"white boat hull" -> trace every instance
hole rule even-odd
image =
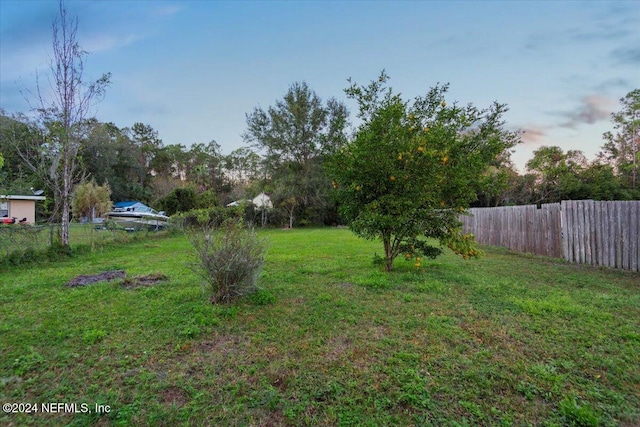
[[[139,229],[143,228],[152,229],[162,229],[168,225],[169,217],[163,215],[137,212],[111,212],[107,214],[109,219],[125,229]]]

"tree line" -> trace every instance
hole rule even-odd
[[[603,134],[603,144],[595,159],[589,160],[581,150],[564,150],[557,146],[543,146],[534,151],[532,158],[527,162],[525,172],[519,175],[508,157],[497,157],[495,162],[482,176],[486,183],[485,190],[479,192],[477,201],[473,203],[476,207],[550,203],[565,200],[591,199],[596,200],[640,200],[640,177],[638,173],[640,160],[640,89],[635,89],[620,99],[621,110],[611,114],[612,130]]]
[[[53,95],[51,99],[42,97],[38,81],[33,114],[0,112],[0,194],[28,194],[33,189],[45,189],[48,201],[39,206],[39,218],[62,222],[64,230],[70,218],[71,200],[78,185],[91,179],[92,185],[107,187],[113,201],[138,200],[169,214],[213,206],[223,206],[232,201],[250,199],[262,192],[269,194],[274,206],[267,219],[274,225],[337,224],[351,219],[338,208],[347,205],[337,191],[335,177],[346,171],[330,167],[346,148],[357,142],[366,145],[367,132],[377,132],[377,144],[363,159],[378,159],[380,168],[390,159],[380,158],[385,143],[399,145],[411,142],[432,160],[421,165],[432,170],[429,180],[437,175],[438,164],[457,158],[460,174],[454,177],[457,183],[440,181],[431,184],[448,190],[467,206],[492,206],[547,203],[567,199],[623,200],[640,198],[638,167],[640,160],[640,89],[633,90],[621,99],[621,111],[612,114],[613,130],[604,134],[602,150],[595,160],[589,161],[581,151],[565,151],[558,147],[540,147],[527,163],[525,173],[518,173],[511,158],[513,147],[519,143],[520,132],[503,132],[502,114],[507,106],[494,104],[490,126],[485,129],[479,123],[486,118],[474,107],[463,108],[455,103],[446,108],[444,97],[448,86],[433,89],[411,107],[389,88],[376,85],[345,88],[347,96],[358,101],[360,119],[371,119],[371,128],[351,127],[347,105],[334,98],[324,100],[304,82],[293,83],[281,99],[265,110],[258,107],[246,115],[247,128],[242,136],[247,145],[224,155],[217,141],[192,144],[165,144],[151,125],[137,122],[124,128],[92,118],[88,107],[103,96],[110,82],[110,73],[86,85],[83,74],[85,56],[76,39],[77,19],[68,19],[64,4],[60,1],[60,13],[52,25],[54,55],[50,67]],[[416,140],[436,138],[425,129],[418,135],[417,128],[431,122],[443,127],[437,140],[446,154],[432,152]],[[477,159],[478,149],[496,138],[501,141],[487,158]],[[403,109],[411,110],[410,116],[393,116]],[[386,83],[388,77],[383,71],[377,84]],[[62,243],[68,245],[68,237],[63,230]],[[361,177],[359,187],[366,185],[366,177]],[[465,176],[466,171],[474,171],[474,177]],[[416,168],[414,178],[424,173]]]
[[[250,145],[224,154],[216,141],[194,144],[189,147],[182,144],[165,144],[151,125],[138,123],[122,128],[90,118],[85,121],[86,132],[80,140],[76,159],[82,180],[92,179],[97,185],[109,185],[112,201],[139,200],[170,214],[191,209],[225,204],[237,200],[251,199],[260,192],[269,193],[277,212],[271,216],[272,223],[315,224],[332,224],[340,222],[334,199],[330,196],[331,182],[325,167],[326,160],[348,141],[349,113],[345,105],[334,98],[324,102],[305,82],[292,84],[284,97],[266,110],[257,108],[247,116],[247,129],[243,136]],[[495,206],[550,203],[568,199],[627,200],[640,199],[640,183],[638,178],[640,90],[634,90],[622,99],[622,110],[612,115],[614,130],[603,135],[604,143],[596,159],[589,161],[581,151],[573,150],[565,151],[555,145],[538,148],[526,165],[526,173],[517,173],[509,150],[501,151],[481,173],[476,182],[474,206]],[[9,115],[0,111],[0,151],[5,163],[0,172],[0,186],[2,194],[30,194],[31,189],[45,189],[49,199],[40,209],[40,218],[59,220],[61,213],[55,210],[55,195],[46,181],[48,177],[26,164],[20,150],[42,154],[51,148],[52,134],[56,131],[54,122],[41,125],[22,114]],[[33,160],[43,161],[36,155]]]

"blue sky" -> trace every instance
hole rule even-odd
[[[258,106],[265,108],[274,104],[294,81],[304,81],[324,99],[332,97],[346,101],[355,122],[355,105],[343,95],[349,77],[362,85],[377,77],[383,68],[391,77],[390,84],[408,98],[421,95],[438,82],[451,84],[449,100],[485,107],[495,100],[508,104],[507,127],[527,131],[513,158],[521,170],[533,151],[544,144],[582,150],[592,160],[603,143],[602,133],[612,129],[610,113],[621,109],[618,100],[640,85],[640,2],[636,1],[370,1],[133,1],[67,0],[68,13],[79,18],[78,42],[89,52],[84,76],[91,81],[110,71],[113,80],[104,100],[96,106],[96,118],[125,128],[139,121],[154,127],[165,144],[217,141],[225,154],[244,145],[241,135],[246,129],[245,115]],[[21,92],[35,89],[36,69],[41,76],[47,72],[51,50],[51,23],[57,12],[57,0],[0,0],[0,108],[10,113],[30,110]]]

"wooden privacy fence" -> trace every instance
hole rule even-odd
[[[461,216],[465,233],[473,233],[479,243],[496,246],[504,246],[520,252],[527,252],[565,259],[570,262],[604,266],[633,271],[640,271],[640,201],[601,201],[584,200],[580,201],[564,201],[560,203],[544,204],[539,208],[535,205],[469,209],[471,216]]]

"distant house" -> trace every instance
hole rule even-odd
[[[269,196],[265,193],[261,193],[252,199],[237,200],[227,204],[226,207],[234,207],[244,203],[251,203],[255,205],[259,209],[265,208],[269,209],[274,207]]]
[[[261,193],[255,197],[252,201],[252,203],[257,206],[255,207],[262,208],[273,208],[273,206],[272,202],[270,198],[267,194],[263,193]]]
[[[15,218],[19,221],[25,218],[27,219],[23,223],[34,224],[35,222],[35,207],[36,201],[43,201],[47,198],[45,196],[11,195],[0,195],[0,219],[5,218]]]

